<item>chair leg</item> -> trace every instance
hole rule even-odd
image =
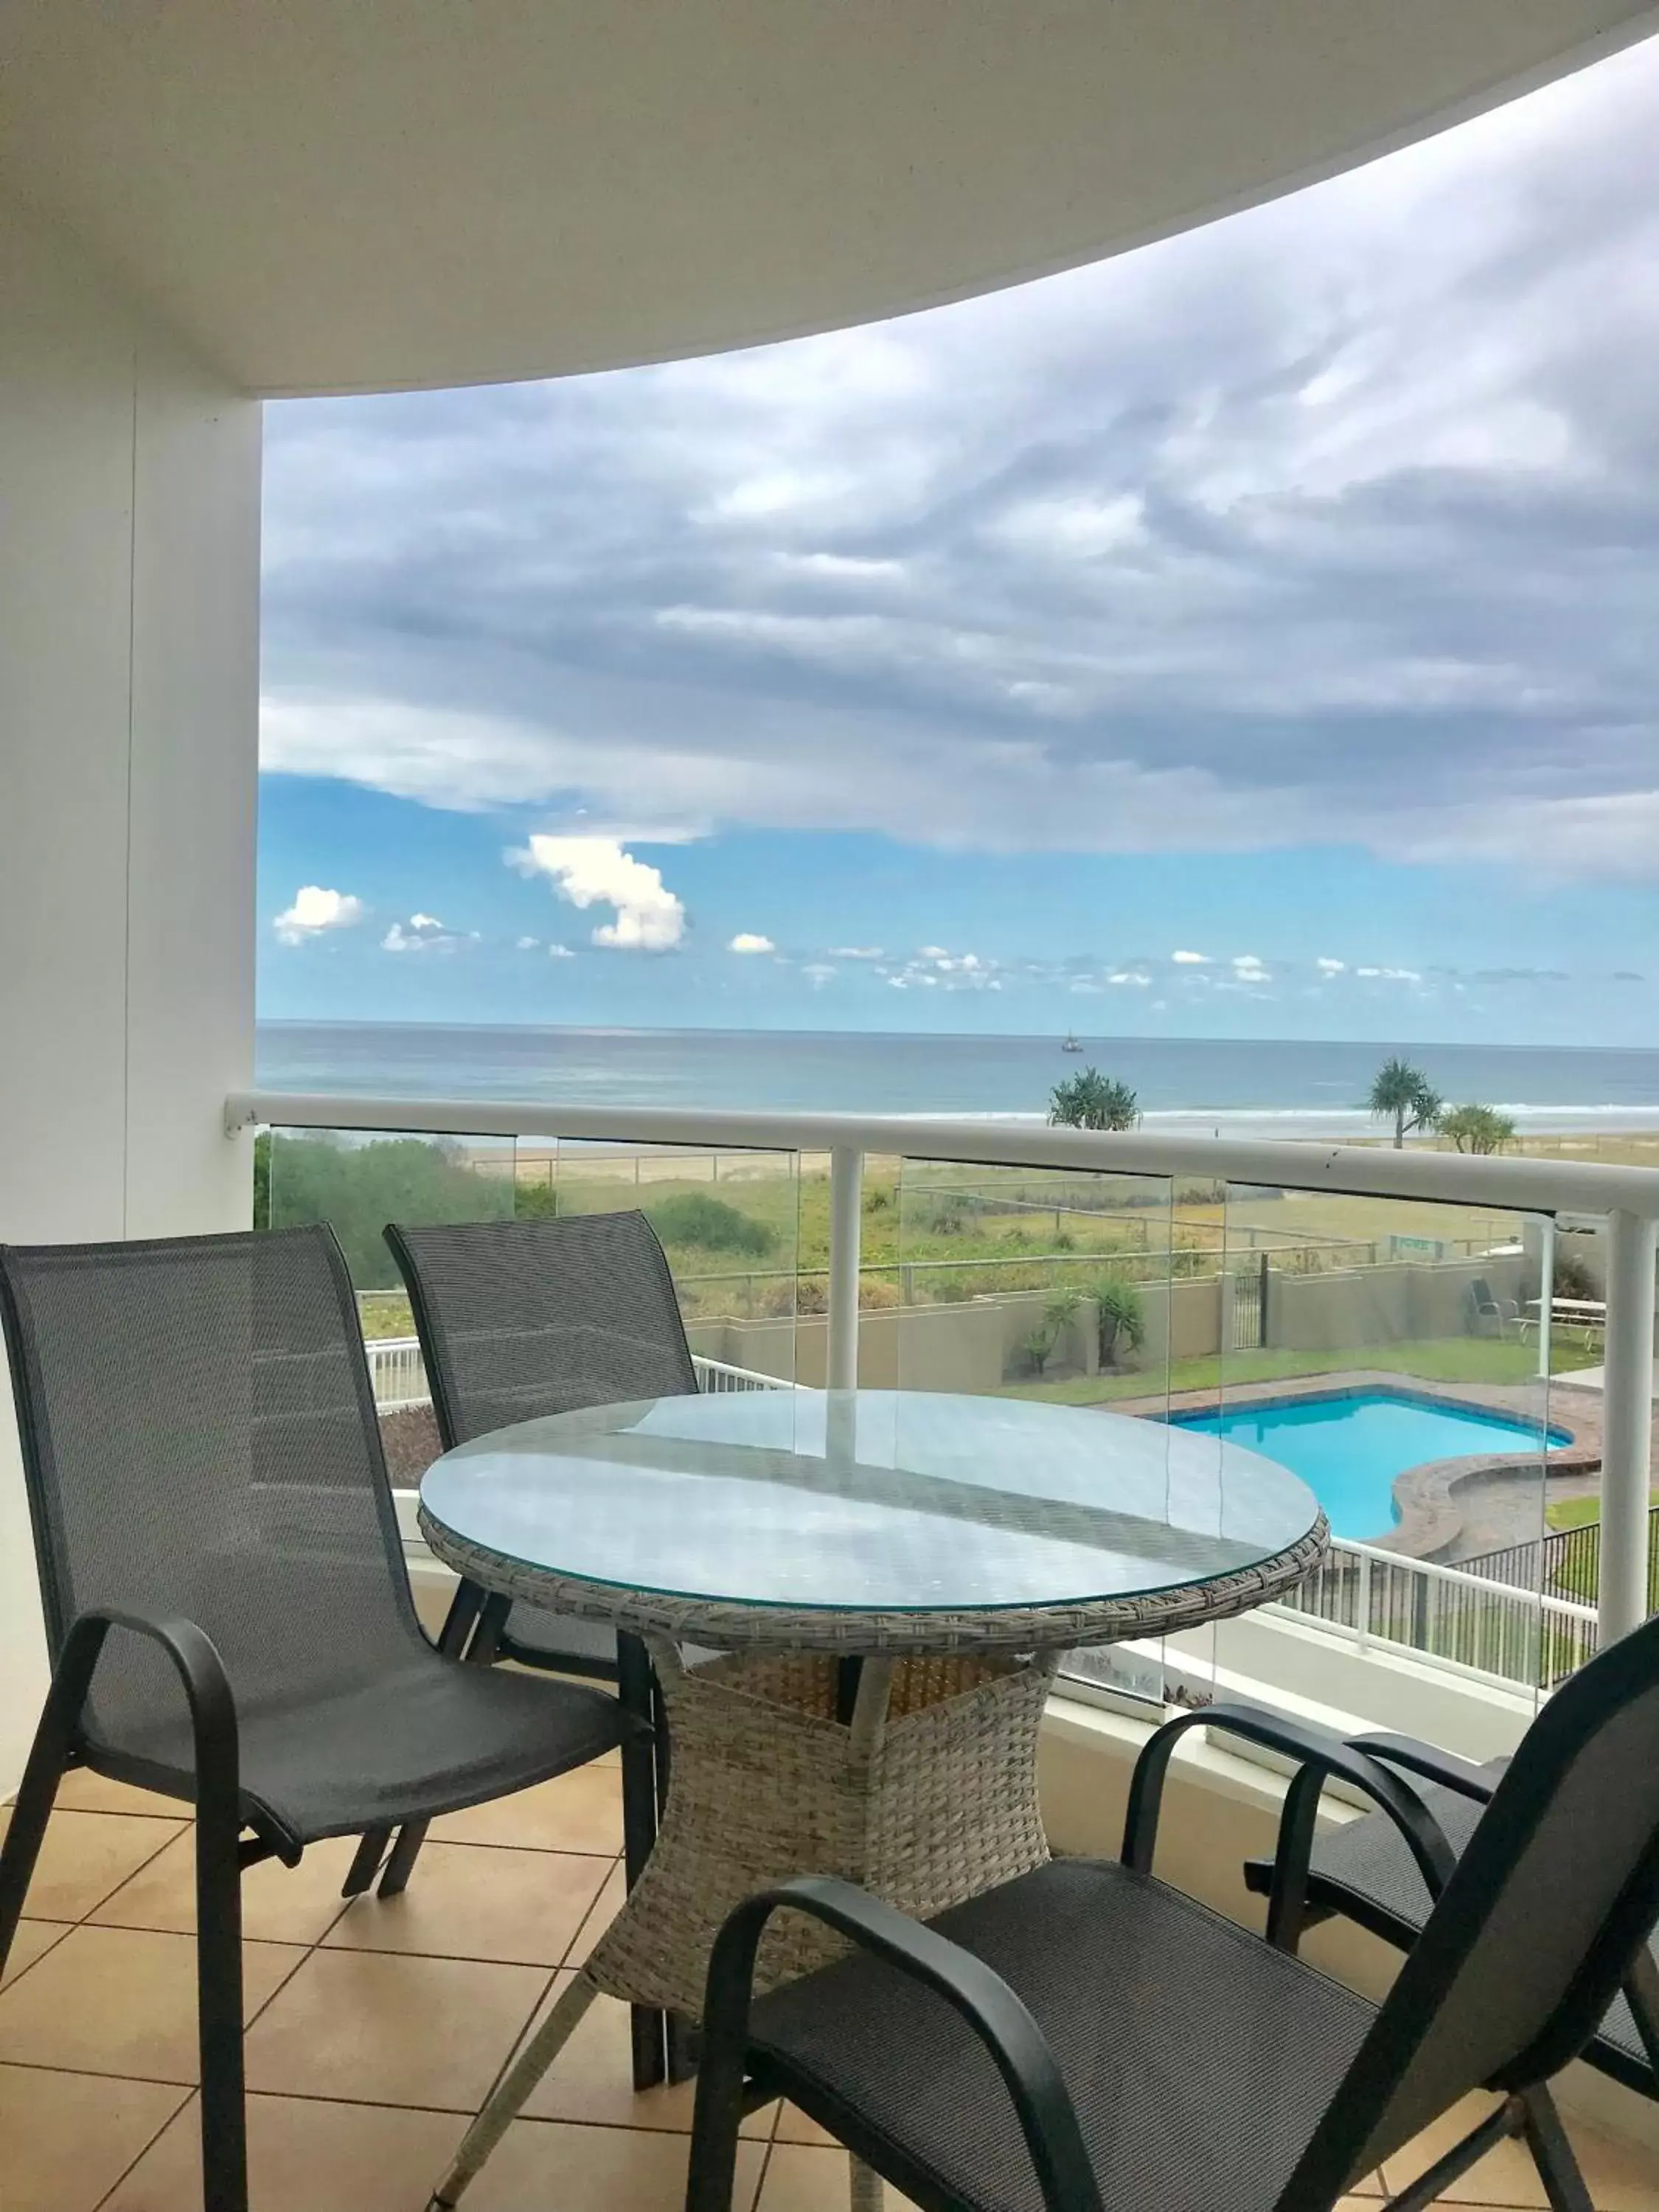
[[[209,2212],[247,2212],[240,1893],[238,1844],[240,1824],[234,1805],[213,1807],[204,1789],[197,1821],[198,1984],[204,2203]]]
[[[405,1889],[427,1832],[428,1822],[404,1823],[393,1843],[392,1828],[372,1830],[363,1837],[341,1893],[348,1898],[365,1893],[373,1884],[384,1863],[378,1893],[382,1899],[399,1894]],[[463,1577],[458,1585],[435,1648],[444,1656],[452,1657],[477,1656],[486,1662],[494,1653],[468,1652],[468,1644],[487,1600],[483,1587]]]
[[[739,2130],[745,2106],[744,2048],[741,2037],[725,2033],[707,2038],[697,2081],[689,2160],[685,2212],[732,2212]]]
[[[0,1971],[3,1970],[18,1924],[68,1754],[68,1734],[53,1711],[55,1698],[50,1696],[40,1720],[0,1852]]]
[[[1549,2091],[1541,2087],[1524,2094],[1522,2131],[1539,2172],[1552,2212],[1595,2212],[1591,2198]]]
[[[4,1968],[60,1782],[76,1738],[81,1716],[106,1633],[105,1623],[87,1620],[73,1627],[60,1654],[40,1716],[0,1856],[0,1971]]]
[[[625,1881],[630,1890],[638,1881],[653,1847],[658,1825],[657,1753],[653,1726],[655,1710],[654,1677],[645,1647],[637,1636],[617,1634],[617,1697],[637,1726],[621,1747]],[[665,2016],[653,2008],[636,2005],[630,2008],[633,2083],[636,2093],[660,2084],[665,2079]]]
[[[398,1895],[405,1889],[428,1830],[428,1823],[423,1820],[405,1823],[398,1832],[379,1883],[378,1896],[383,1899]]]
[[[362,1894],[372,1887],[383,1859],[392,1832],[390,1828],[381,1827],[366,1832],[361,1839],[342,1887],[341,1896],[349,1899]]]

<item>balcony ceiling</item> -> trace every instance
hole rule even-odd
[[[240,385],[260,393],[368,390],[535,377],[685,356],[879,318],[1097,258],[1326,174],[1492,104],[1656,27],[1651,0],[5,0],[0,9],[0,178],[24,201],[70,225],[106,265]]]

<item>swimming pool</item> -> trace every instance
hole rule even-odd
[[[1170,1415],[1170,1424],[1259,1450],[1298,1475],[1317,1496],[1335,1535],[1361,1540],[1386,1534],[1397,1518],[1393,1485],[1400,1473],[1425,1462],[1470,1455],[1515,1452],[1519,1458],[1539,1449],[1538,1425],[1402,1392],[1373,1390],[1350,1395],[1336,1394]],[[1547,1440],[1552,1448],[1571,1441],[1568,1431],[1551,1428]]]

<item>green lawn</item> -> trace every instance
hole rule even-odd
[[[1354,1370],[1395,1372],[1425,1382],[1505,1383],[1528,1381],[1536,1374],[1536,1347],[1490,1338],[1453,1338],[1328,1351],[1285,1350],[1246,1351],[1171,1363],[1166,1373],[1163,1369],[1010,1385],[1000,1394],[1074,1406],[1097,1404],[1127,1397],[1162,1395],[1165,1388],[1175,1393]],[[1553,1346],[1553,1370],[1560,1374],[1590,1363],[1580,1346]]]

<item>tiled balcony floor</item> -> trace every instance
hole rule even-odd
[[[503,1803],[436,1822],[407,1896],[391,1904],[338,1899],[349,1844],[317,1846],[296,1871],[266,1863],[245,1880],[252,2184],[256,2212],[420,2212],[466,2124],[565,1970],[580,1962],[621,1896],[619,1778],[614,1763],[595,1766]],[[198,2212],[191,1854],[186,1826],[163,1802],[81,1775],[65,1784],[0,1997],[0,2203],[9,2212]],[[465,2199],[471,2212],[678,2212],[690,2088],[630,2094],[625,2010],[602,2000]],[[845,2212],[845,2159],[798,2114],[757,2114],[740,2166],[740,2212]],[[1659,2212],[1659,2176],[1641,2153],[1576,2125],[1573,2131],[1599,2212]],[[1539,2207],[1545,2202],[1525,2154],[1505,2146],[1456,2187],[1449,2202]],[[1424,2160],[1391,2160],[1387,2182],[1401,2186]]]

